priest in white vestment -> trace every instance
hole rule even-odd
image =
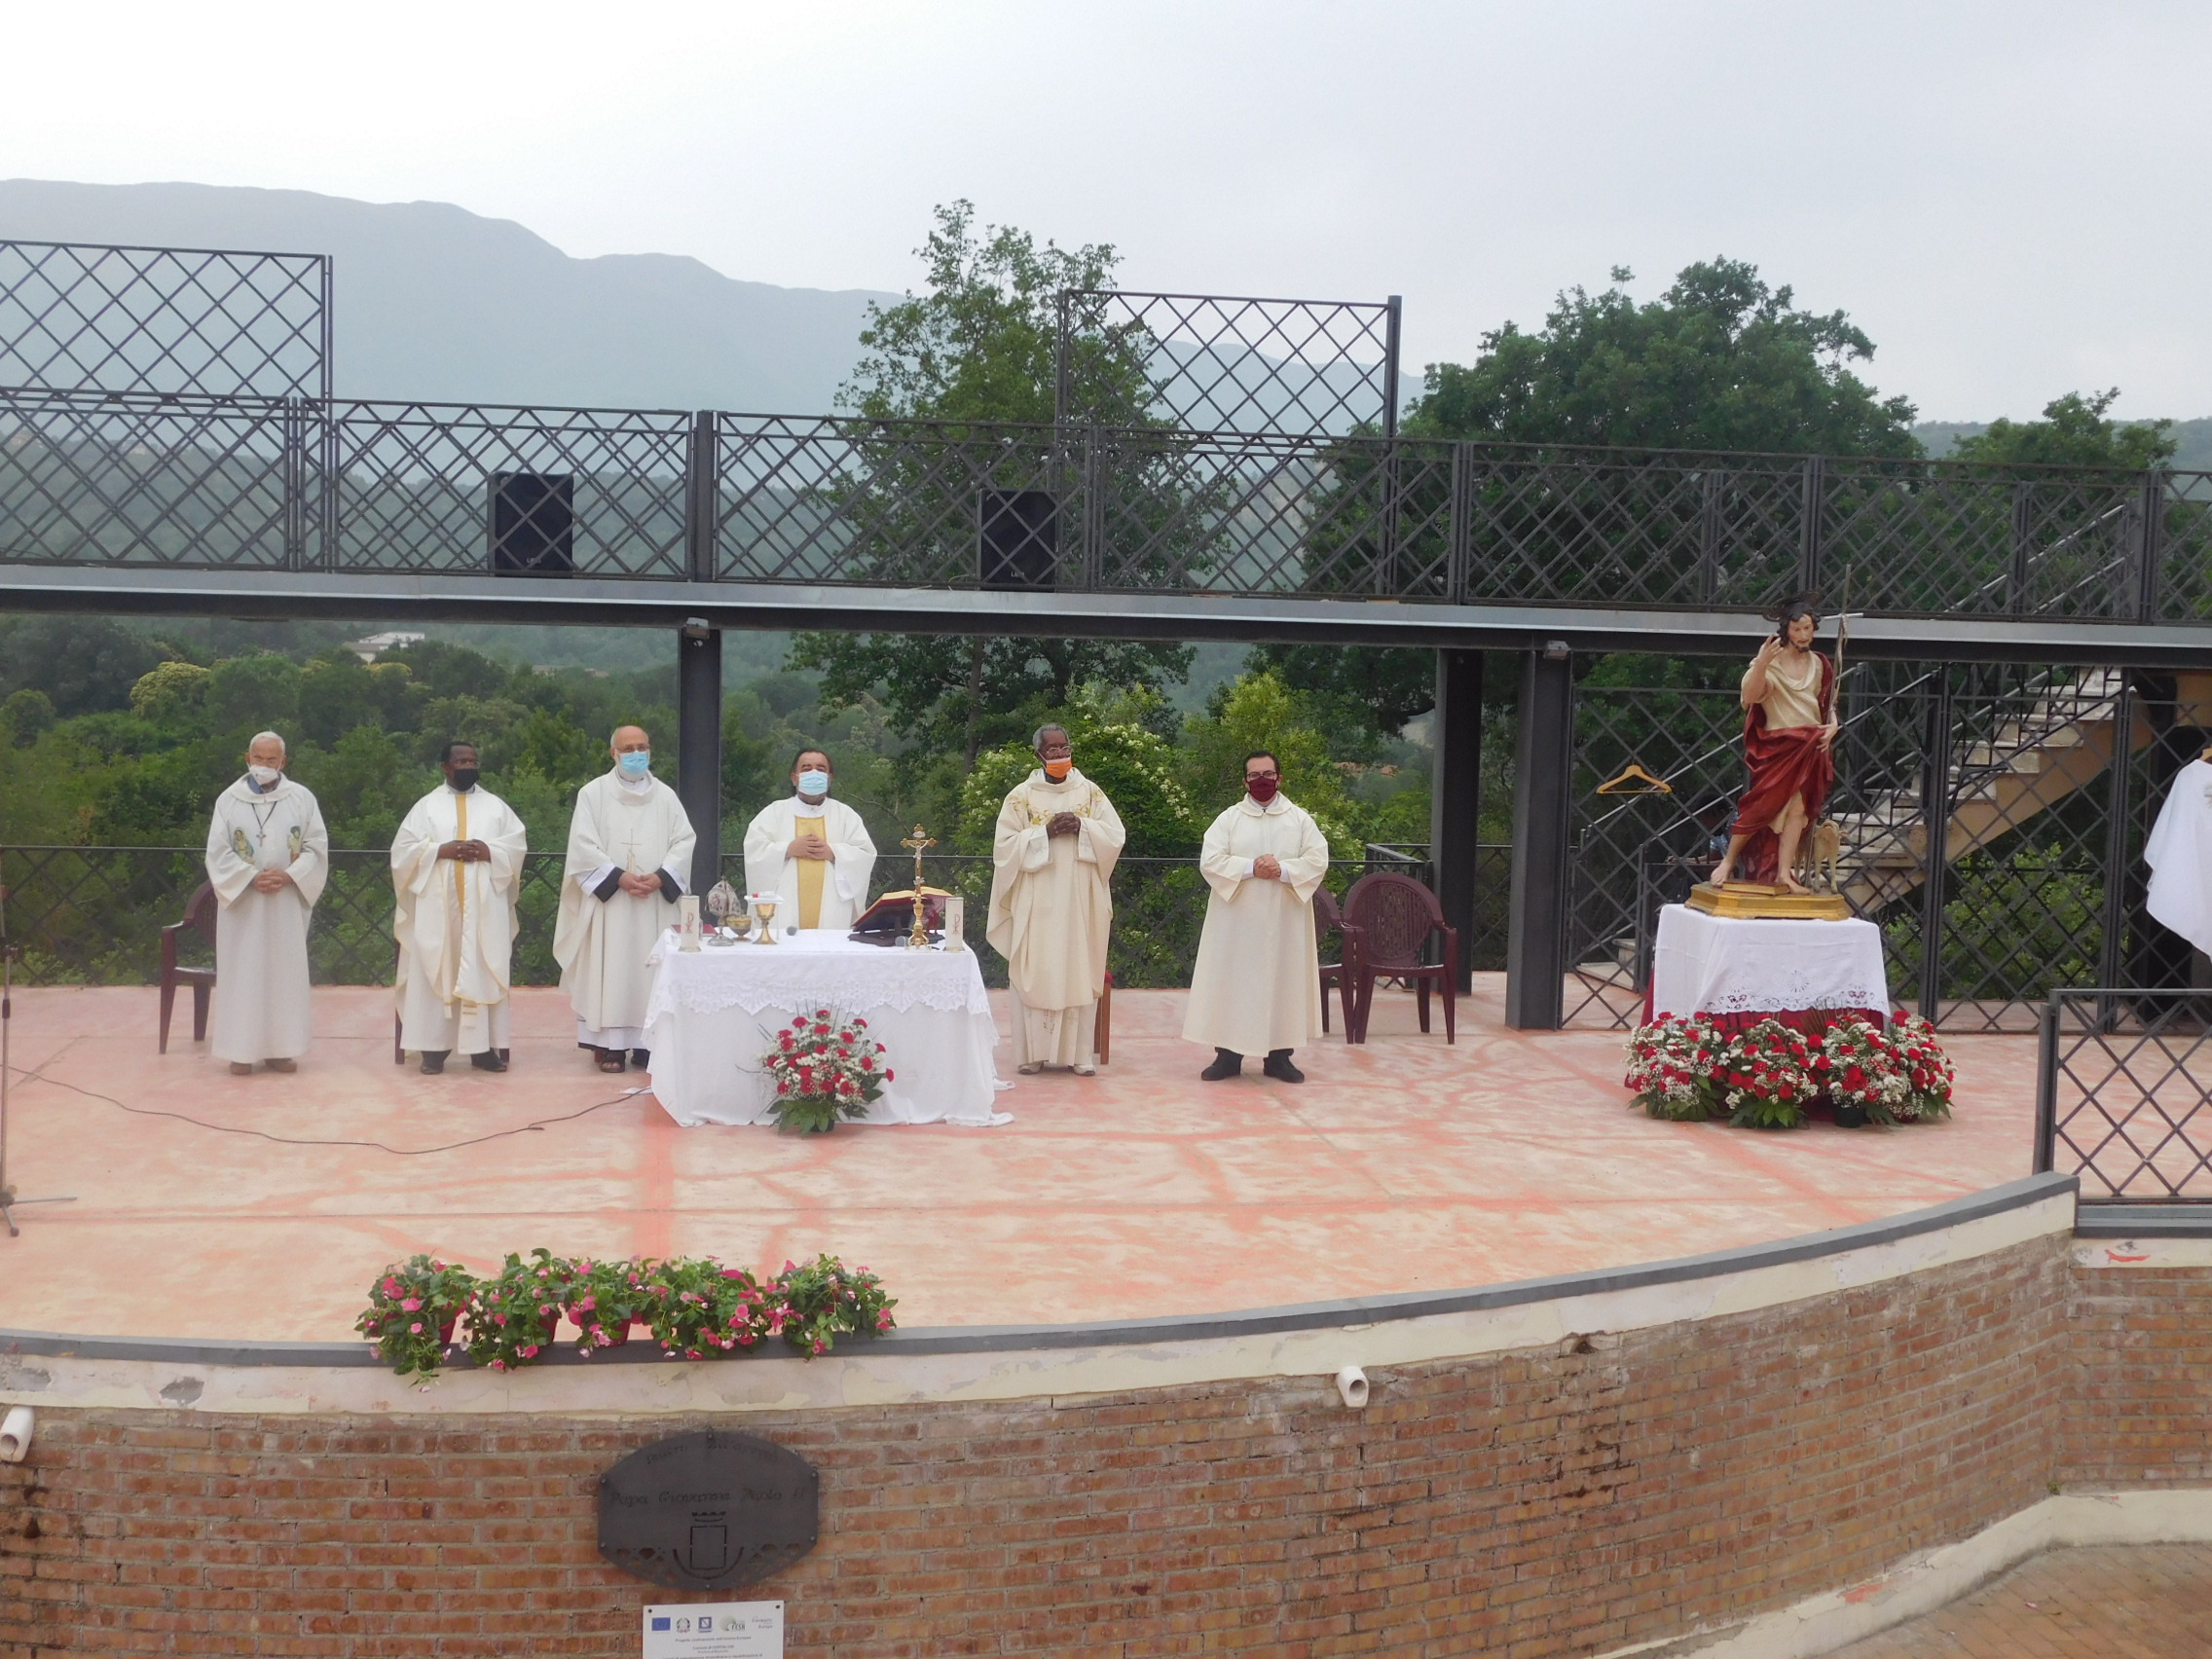
[[[773,926],[848,931],[866,906],[870,876],[878,853],[859,813],[830,796],[834,769],[827,753],[809,748],[795,756],[791,774],[794,793],[763,808],[749,825],[743,844],[748,894],[775,894],[780,901]]]
[[[577,1020],[577,1044],[596,1051],[601,1071],[619,1072],[628,1064],[646,1070],[649,1057],[643,1046],[643,1031],[653,975],[647,961],[674,916],[674,902],[689,888],[694,832],[679,796],[651,775],[650,744],[643,728],[624,725],[609,742],[614,768],[579,790],[571,828],[553,949]]]
[[[2151,871],[2146,905],[2153,917],[2204,952],[2212,953],[2212,762],[2200,757],[2177,771],[2144,849]]]
[[[390,852],[396,905],[393,927],[399,949],[395,990],[403,1050],[420,1054],[422,1072],[435,1076],[455,1051],[466,1055],[475,1069],[503,1072],[510,1044],[510,970],[520,875],[527,847],[526,828],[508,804],[479,786],[479,755],[473,744],[448,742],[441,762],[447,782],[416,803],[401,825]]]
[[[1265,1053],[1265,1075],[1290,1084],[1304,1081],[1290,1054],[1320,1027],[1317,945],[1311,900],[1328,867],[1329,845],[1311,817],[1279,793],[1279,765],[1272,756],[1258,752],[1245,760],[1246,794],[1215,820],[1204,836],[1199,866],[1210,889],[1183,1036],[1216,1049],[1216,1060],[1199,1074],[1208,1082],[1238,1075],[1244,1054]]]
[[[1112,912],[1109,879],[1126,835],[1110,798],[1073,765],[1071,739],[1064,728],[1049,724],[1036,732],[1033,744],[1040,765],[1006,796],[997,822],[986,938],[1007,960],[1014,1006],[1014,1048],[1018,1072],[1034,1075],[1047,1066],[1065,1066],[1086,1077],[1095,1072],[1096,1004],[1104,988]]]
[[[284,775],[287,748],[279,735],[264,730],[249,745],[247,773],[216,798],[204,858],[207,875],[218,902],[215,983],[209,1048],[237,1075],[250,1074],[258,1063],[277,1072],[292,1072],[311,1042],[310,976],[307,939],[312,910],[326,883],[329,866],[328,835],[314,795]]]

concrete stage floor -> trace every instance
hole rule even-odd
[[[759,1268],[827,1249],[885,1276],[905,1326],[1065,1322],[1222,1310],[1402,1291],[1440,1290],[1675,1257],[1809,1233],[1925,1206],[2029,1173],[2036,1046],[2028,1036],[1960,1037],[1949,1044],[1961,1079],[1954,1122],[1906,1129],[1766,1133],[1652,1122],[1628,1108],[1617,1032],[1515,1033],[1502,1028],[1502,976],[1479,976],[1455,1047],[1417,1033],[1410,995],[1379,996],[1368,1046],[1322,1041],[1300,1052],[1306,1085],[1197,1079],[1208,1053],[1178,1039],[1184,992],[1122,992],[1115,1000],[1114,1064],[1088,1081],[1058,1073],[1017,1080],[1002,1040],[1004,1127],[847,1127],[826,1136],[781,1136],[768,1127],[679,1129],[649,1095],[621,1096],[645,1079],[594,1071],[556,989],[518,992],[513,1070],[425,1077],[392,1064],[389,991],[317,989],[315,1045],[296,1075],[236,1078],[191,1040],[187,998],[167,1056],[156,1054],[156,992],[142,987],[17,991],[12,1179],[25,1197],[73,1193],[78,1201],[19,1209],[20,1238],[0,1237],[0,1328],[98,1334],[344,1342],[374,1273],[419,1249],[489,1270],[509,1250],[603,1255],[703,1253]],[[464,1150],[411,1156],[362,1145],[295,1145],[127,1111],[80,1090],[260,1135],[422,1149],[585,1113]]]

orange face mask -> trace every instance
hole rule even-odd
[[[1063,781],[1073,768],[1072,758],[1054,758],[1043,761],[1042,769],[1049,779],[1055,782]]]

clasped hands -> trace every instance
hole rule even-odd
[[[1259,879],[1276,880],[1281,878],[1282,873],[1279,862],[1272,854],[1262,854],[1253,861],[1252,876]]]
[[[481,840],[451,841],[441,844],[436,855],[439,860],[453,860],[466,863],[490,861],[491,853],[488,844]]]
[[[662,879],[659,871],[646,873],[623,873],[619,878],[620,891],[636,897],[647,897],[659,894],[662,889]]]
[[[834,850],[819,832],[809,831],[794,837],[787,846],[787,856],[795,859],[835,862]]]
[[[263,868],[252,877],[251,885],[256,891],[267,894],[278,892],[293,880],[286,868]]]
[[[1045,827],[1049,838],[1067,836],[1079,833],[1082,820],[1075,812],[1060,811],[1048,820]]]

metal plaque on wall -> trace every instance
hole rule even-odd
[[[798,1455],[756,1436],[718,1430],[704,1430],[660,1440],[634,1452],[602,1475],[599,1485],[599,1550],[606,1559],[638,1577],[676,1588],[706,1590],[728,1588],[763,1579],[801,1558],[818,1540],[820,1481],[817,1471]]]

